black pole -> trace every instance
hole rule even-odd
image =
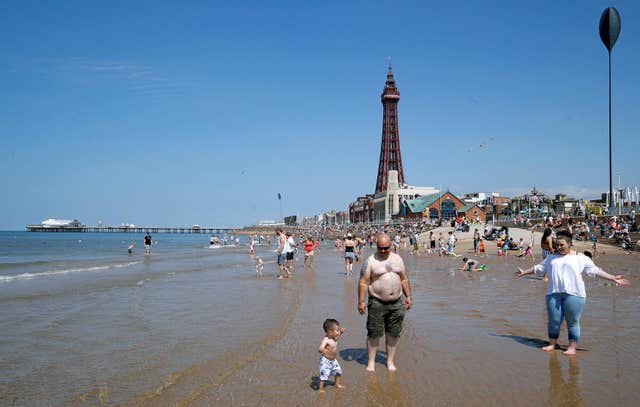
[[[600,19],[599,28],[600,38],[608,51],[609,63],[609,182],[609,206],[608,211],[610,215],[616,214],[616,209],[614,201],[613,190],[612,157],[612,102],[611,57],[612,50],[619,36],[621,27],[620,16],[617,10],[613,7],[609,7],[603,11]]]
[[[614,202],[613,187],[612,162],[612,91],[611,58],[611,52],[608,53],[609,59],[609,173],[610,177],[609,188],[609,214],[612,215],[616,214],[616,207]]]

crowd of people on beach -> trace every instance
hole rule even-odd
[[[526,269],[519,268],[515,275],[520,278],[532,273],[545,277],[549,345],[542,347],[544,351],[550,352],[558,348],[559,333],[562,322],[566,320],[569,344],[563,353],[567,355],[575,355],[580,337],[580,319],[586,298],[583,274],[608,280],[619,286],[630,285],[624,275],[611,275],[592,263],[596,250],[577,253],[573,247],[573,240],[591,240],[596,241],[590,233],[592,219],[574,224],[566,219],[561,223],[547,218],[542,225],[532,225],[529,229],[529,237],[516,239],[511,236],[507,227],[495,228],[487,226],[481,231],[479,227],[473,230],[473,257],[463,256],[460,270],[470,273],[487,272],[488,266],[476,259],[489,256],[486,246],[487,239],[496,240],[497,256],[508,256],[510,251],[515,251],[518,258],[530,258],[534,265]],[[387,367],[390,371],[396,370],[394,355],[401,332],[404,313],[412,306],[410,286],[402,258],[398,253],[403,252],[409,255],[431,255],[459,257],[455,250],[458,239],[456,235],[457,226],[446,232],[419,228],[405,225],[399,228],[389,227],[373,227],[367,226],[345,231],[344,236],[335,238],[335,247],[343,253],[345,264],[345,276],[353,274],[353,263],[358,261],[367,245],[372,248],[375,241],[376,251],[363,262],[358,288],[358,311],[362,314],[368,313],[366,326],[368,356],[367,371],[375,370],[375,356],[381,337],[386,335]],[[340,378],[342,370],[336,358],[338,340],[345,330],[335,319],[328,318],[324,325],[325,336],[319,349],[321,356],[319,365],[320,391],[324,391],[324,383],[331,375],[335,376],[335,387],[343,388]],[[617,219],[602,222],[609,233],[627,235],[632,227]],[[542,259],[538,264],[534,264],[535,229],[544,228],[539,244]]]
[[[461,258],[462,264],[458,269],[464,273],[486,273],[490,267],[477,259],[488,258],[487,241],[496,241],[496,256],[509,256],[510,251],[517,252],[516,258],[531,258],[532,266],[525,269],[519,267],[515,274],[520,278],[534,273],[542,277],[547,285],[546,297],[549,344],[541,349],[550,352],[557,349],[561,322],[566,321],[569,343],[564,353],[575,356],[580,335],[580,320],[586,299],[586,292],[582,274],[602,278],[619,286],[630,285],[624,275],[611,275],[595,265],[594,260],[599,253],[595,231],[599,231],[601,240],[619,239],[627,244],[625,251],[630,252],[630,234],[638,230],[635,218],[612,217],[606,220],[591,217],[577,223],[570,218],[553,219],[549,217],[539,224],[529,225],[529,238],[514,239],[506,226],[498,227],[457,219],[448,224],[450,229],[433,230],[436,225],[426,222],[378,225],[364,224],[345,227],[299,228],[287,231],[278,228],[273,236],[253,235],[248,238],[249,255],[255,257],[257,277],[262,278],[265,264],[261,256],[255,256],[255,244],[275,248],[278,280],[290,279],[294,275],[296,252],[303,249],[303,270],[314,270],[314,259],[323,240],[330,237],[334,247],[344,262],[344,273],[347,278],[353,275],[354,263],[361,263],[357,294],[357,312],[367,315],[367,371],[375,371],[375,357],[381,338],[385,337],[388,371],[396,371],[395,355],[406,311],[412,307],[411,287],[401,254],[412,256],[460,257],[455,248],[459,239],[457,233],[472,232],[473,248]],[[331,376],[335,377],[334,387],[343,388],[341,381],[342,369],[337,359],[339,339],[346,331],[335,318],[327,318],[323,325],[324,335],[319,350],[319,392],[325,392],[325,383]],[[542,259],[536,265],[533,250],[536,245],[534,232],[538,229],[543,229],[539,244]],[[593,241],[591,249],[579,254],[573,247],[573,241]],[[240,244],[237,237],[226,241],[213,235],[209,245]],[[148,232],[144,238],[145,254],[150,256],[153,240]],[[128,249],[130,256],[136,244],[132,242]],[[365,258],[367,248],[372,252]]]

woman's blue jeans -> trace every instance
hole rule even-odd
[[[554,293],[546,296],[548,316],[548,336],[552,339],[558,339],[563,318],[566,320],[569,340],[577,342],[580,337],[580,319],[585,303],[585,298],[563,293]]]

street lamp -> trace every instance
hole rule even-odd
[[[616,213],[615,203],[613,201],[613,186],[612,163],[612,132],[611,107],[612,103],[611,90],[611,52],[619,36],[621,27],[620,16],[617,10],[613,7],[609,7],[603,11],[600,19],[599,28],[600,37],[603,43],[608,50],[609,62],[609,173],[610,177],[609,181],[609,214],[611,215]]]

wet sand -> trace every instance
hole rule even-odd
[[[299,262],[293,279],[277,282],[272,276],[273,263],[265,266],[265,278],[255,281],[255,287],[275,284],[283,306],[278,317],[269,322],[273,328],[256,336],[255,341],[244,341],[230,347],[224,355],[211,359],[203,354],[203,362],[173,375],[165,386],[129,400],[125,405],[266,406],[282,405],[420,406],[462,405],[469,406],[505,405],[526,406],[638,405],[639,398],[634,386],[640,374],[640,283],[637,272],[640,259],[637,254],[625,255],[616,249],[605,248],[606,253],[595,261],[608,272],[628,274],[632,287],[614,287],[586,277],[588,298],[582,320],[582,336],[577,357],[564,356],[561,350],[546,354],[540,349],[546,342],[545,283],[535,278],[514,279],[513,273],[519,265],[528,266],[532,262],[512,256],[497,257],[494,242],[486,242],[490,257],[480,260],[489,266],[488,272],[471,274],[460,272],[461,258],[410,256],[407,249],[402,250],[412,285],[414,306],[407,314],[397,354],[397,373],[386,372],[384,351],[379,351],[376,373],[366,373],[365,317],[356,313],[357,270],[352,277],[345,277],[340,251],[324,247],[316,258],[315,271],[303,271]],[[339,391],[329,383],[325,395],[317,393],[318,346],[323,336],[322,323],[327,316],[338,319],[347,330],[340,341],[339,361],[344,371],[343,382],[348,388]],[[459,242],[456,252],[466,255],[472,244],[467,240]],[[563,324],[559,343],[567,345],[566,330]],[[255,309],[236,309],[238,313],[263,312]],[[251,283],[245,295],[252,296]],[[536,259],[540,259],[539,250],[535,250]]]

